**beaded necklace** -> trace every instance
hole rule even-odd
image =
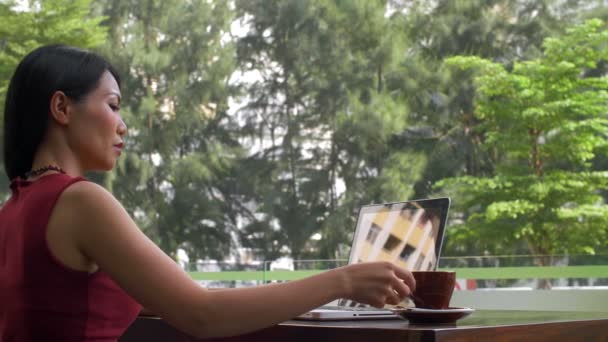
[[[35,169],[33,169],[27,172],[23,175],[23,179],[33,178],[45,173],[45,172],[52,171],[56,171],[61,173],[64,174],[66,173],[63,169],[57,166],[53,165],[49,165]]]

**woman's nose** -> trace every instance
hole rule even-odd
[[[127,134],[127,127],[124,121],[123,121],[121,117],[119,120],[118,131],[117,129],[118,134],[122,136]]]

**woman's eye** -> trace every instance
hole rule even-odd
[[[113,104],[108,105],[110,106],[110,107],[113,111],[117,111],[120,110],[120,106],[115,105]]]

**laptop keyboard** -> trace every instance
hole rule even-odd
[[[387,309],[378,308],[372,307],[359,307],[339,306],[328,305],[320,307],[320,309],[329,310],[350,311],[387,311]]]

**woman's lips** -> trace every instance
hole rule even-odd
[[[115,150],[117,151],[120,156],[122,149],[124,145],[123,143],[121,143],[113,145]]]

